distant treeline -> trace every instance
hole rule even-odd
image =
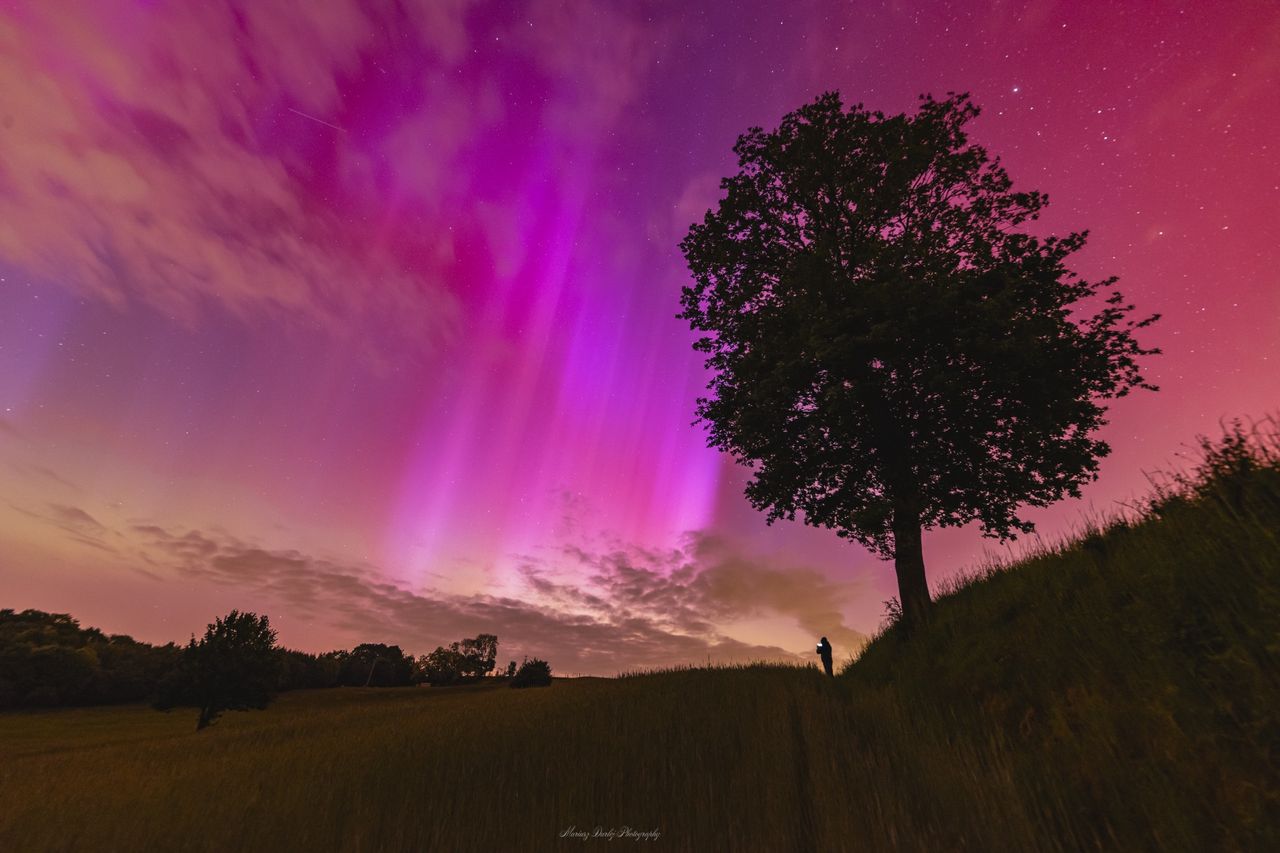
[[[0,614],[0,709],[108,704],[153,701],[178,675],[186,647],[171,643],[159,647],[123,635],[108,635],[95,628],[83,628],[69,615],[30,610],[1,609]],[[459,641],[416,659],[395,645],[365,643],[350,650],[313,654],[278,648],[271,650],[278,658],[275,691],[348,686],[394,687],[423,683],[438,685],[465,683],[494,673],[498,642],[497,635],[482,634],[475,638]],[[516,670],[512,661],[504,673],[510,677]]]

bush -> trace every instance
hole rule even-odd
[[[547,661],[535,658],[531,659],[525,658],[510,683],[511,688],[519,688],[541,686],[550,686],[552,679],[551,669]]]

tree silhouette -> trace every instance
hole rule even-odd
[[[389,645],[378,643],[362,643],[353,648],[345,657],[339,676],[339,682],[346,685],[384,687],[409,685],[413,678],[414,660],[397,645]]]
[[[462,680],[465,663],[458,651],[440,646],[429,654],[420,656],[417,662],[417,669],[420,680],[433,686],[440,686],[454,684]]]
[[[1040,238],[1016,230],[1048,203],[1042,192],[1016,192],[999,161],[968,140],[963,126],[980,112],[965,94],[922,98],[914,116],[844,108],[838,93],[828,93],[785,117],[772,133],[753,127],[736,141],[739,172],[720,183],[727,196],[680,243],[694,280],[682,290],[683,319],[703,335],[694,343],[713,375],[696,413],[709,427],[709,445],[729,452],[753,472],[745,496],[772,521],[802,513],[805,524],[828,527],[894,562],[906,627],[925,620],[930,603],[921,545],[922,529],[979,522],[985,535],[1006,540],[1034,528],[1017,514],[1021,506],[1039,507],[1080,491],[1110,448],[1092,435],[1105,422],[1102,401],[1148,385],[1139,371],[1138,358],[1159,351],[1140,347],[1132,333],[1158,319],[1134,320],[1113,278],[1088,283],[1067,270],[1064,260],[1084,245],[1087,232]]]
[[[497,635],[492,634],[479,634],[476,638],[465,639],[451,645],[452,650],[461,654],[465,664],[465,673],[473,677],[482,677],[493,671],[496,664],[498,641]]]
[[[421,680],[433,685],[446,685],[483,677],[495,669],[499,637],[492,634],[480,634],[476,637],[454,642],[447,648],[441,646],[428,655],[421,656],[417,662],[417,671]]]
[[[530,659],[526,657],[523,661],[508,685],[513,688],[522,688],[542,686],[550,686],[552,679],[551,667],[547,661],[537,658]]]
[[[107,635],[95,628],[83,628],[69,614],[53,614],[31,609],[19,612],[11,609],[0,609],[0,710],[17,707],[96,704],[140,701],[151,697],[162,679],[176,665],[182,650],[173,644],[158,647],[136,641],[126,635]]]
[[[181,667],[182,690],[200,709],[197,730],[208,727],[226,710],[264,709],[274,696],[280,662],[275,649],[276,632],[270,628],[268,617],[233,610],[225,617],[209,625],[203,638],[198,642],[193,638],[184,651]]]

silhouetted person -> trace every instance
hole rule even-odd
[[[826,674],[829,676],[833,676],[832,657],[832,648],[825,635],[817,646],[817,652],[821,657]]]

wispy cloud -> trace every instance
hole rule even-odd
[[[336,182],[324,164],[342,165],[367,155],[349,140],[323,138],[343,104],[341,80],[356,71],[363,55],[393,24],[359,2],[327,3],[301,13],[292,3],[229,3],[194,7],[112,4],[72,7],[33,5],[0,13],[0,85],[4,90],[0,212],[0,256],[28,270],[120,306],[143,303],[192,325],[212,306],[258,324],[286,322],[347,338],[374,324],[401,349],[430,349],[452,333],[459,307],[450,287],[451,247],[428,227],[420,238],[381,239],[356,205],[379,191],[368,174],[345,168]],[[458,55],[464,3],[442,3],[430,13],[435,26],[416,32],[423,58]]]
[[[394,642],[417,652],[484,631],[499,634],[506,654],[536,654],[551,660],[560,671],[601,674],[682,663],[805,659],[796,649],[735,638],[722,627],[736,620],[767,616],[787,617],[812,634],[824,633],[846,648],[860,646],[863,636],[845,627],[838,608],[853,592],[852,585],[832,583],[812,570],[772,568],[743,556],[715,536],[691,535],[681,548],[664,551],[620,547],[598,554],[579,547],[562,548],[551,562],[525,559],[520,575],[527,594],[455,595],[427,589],[412,590],[383,580],[379,567],[346,563],[297,550],[269,548],[219,530],[188,529],[156,524],[134,524],[117,531],[80,506],[57,504],[28,514],[60,529],[75,540],[107,549],[150,566],[149,577],[196,580],[238,592],[247,607],[306,619],[367,640]],[[586,575],[573,582],[560,575],[569,569]]]
[[[723,537],[700,532],[689,533],[681,547],[665,550],[623,545],[596,552],[569,545],[562,550],[570,571],[556,574],[564,580],[553,580],[542,564],[528,561],[522,569],[531,586],[541,594],[564,604],[593,610],[606,608],[639,615],[669,630],[683,634],[702,635],[717,632],[722,625],[755,617],[785,617],[810,634],[828,636],[842,648],[859,648],[867,637],[845,624],[842,609],[860,590],[855,582],[835,582],[815,569],[798,566],[779,567],[742,553]]]
[[[33,480],[42,480],[54,483],[62,487],[75,491],[80,491],[80,487],[70,480],[64,477],[49,467],[35,463],[15,462],[11,463],[10,467],[25,478]]]
[[[132,528],[157,565],[167,564],[180,574],[278,600],[298,614],[330,622],[338,628],[396,641],[424,652],[436,644],[481,631],[496,632],[518,650],[550,658],[567,671],[600,673],[705,660],[798,659],[792,649],[737,640],[718,631],[715,622],[769,611],[805,618],[821,616],[818,597],[842,591],[802,573],[791,586],[791,597],[770,598],[787,590],[786,572],[776,572],[730,557],[716,545],[701,539],[691,558],[714,557],[714,565],[686,564],[670,579],[617,553],[600,558],[593,582],[602,588],[598,595],[551,580],[527,562],[524,572],[533,596],[525,599],[501,595],[452,595],[429,591],[412,591],[381,580],[376,568],[348,565],[293,550],[270,550],[223,534],[146,525]],[[855,633],[841,634],[839,613],[831,622],[833,635],[859,639]]]
[[[473,15],[473,0],[392,4],[339,0],[300,8],[282,0],[231,0],[216,4],[21,4],[0,10],[0,85],[7,94],[0,115],[0,256],[32,273],[122,307],[144,304],[194,327],[214,308],[253,325],[323,331],[371,354],[379,362],[437,351],[458,336],[467,295],[512,251],[502,222],[521,201],[476,187],[493,181],[484,136],[514,111],[502,73],[487,66],[468,69],[474,39],[503,46],[500,60],[537,70],[525,78],[558,94],[540,107],[539,125],[574,137],[593,136],[622,115],[654,62],[655,24],[618,6],[532,0],[520,14]]]
[[[10,503],[13,509],[24,516],[53,527],[62,532],[68,540],[110,554],[118,554],[122,538],[118,532],[109,528],[88,512],[76,506],[52,503],[36,508],[26,507]]]

